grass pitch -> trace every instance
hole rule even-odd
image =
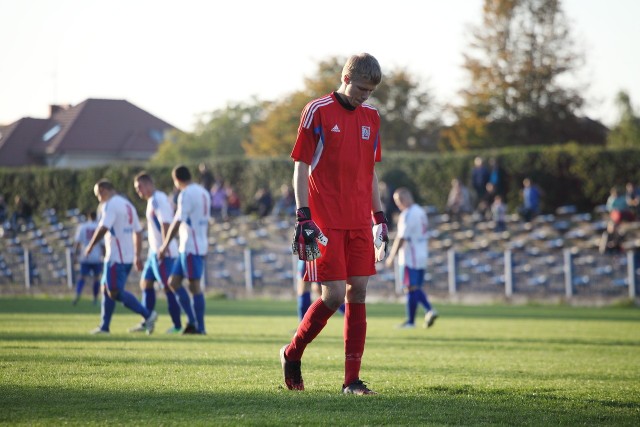
[[[160,320],[155,335],[128,334],[125,330],[140,320],[119,304],[115,312],[110,336],[91,336],[87,332],[98,324],[100,309],[85,301],[73,308],[68,300],[40,298],[4,298],[0,298],[0,423],[38,425],[85,424],[108,425],[424,425],[638,425],[640,421],[640,310],[636,308],[579,308],[560,306],[438,306],[441,316],[432,329],[395,330],[404,317],[402,304],[372,304],[368,306],[368,335],[361,376],[379,396],[341,396],[343,368],[342,316],[336,313],[320,336],[308,348],[302,363],[306,392],[294,392],[284,389],[278,354],[280,347],[288,342],[296,325],[295,302],[207,300],[207,336],[175,336],[162,333],[170,326],[163,299],[159,304]]]

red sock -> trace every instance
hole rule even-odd
[[[301,322],[290,344],[285,352],[286,359],[290,361],[297,361],[301,360],[304,351],[306,347],[321,331],[326,326],[328,319],[336,312],[327,307],[320,297],[310,306]]]
[[[359,374],[361,365],[361,359],[364,351],[367,325],[366,318],[366,307],[364,303],[346,303],[345,308],[344,337],[345,343],[345,372],[344,385],[348,385],[359,378]]]

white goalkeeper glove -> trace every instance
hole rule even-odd
[[[374,225],[372,230],[375,250],[375,261],[378,262],[383,261],[387,257],[389,240],[388,233],[387,219],[383,211],[380,211],[373,214],[373,219]]]

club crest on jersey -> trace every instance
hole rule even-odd
[[[361,138],[364,140],[369,140],[370,138],[370,127],[368,126],[362,126],[361,129]]]

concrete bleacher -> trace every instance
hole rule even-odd
[[[602,255],[597,251],[602,232],[606,227],[605,212],[581,213],[573,207],[560,207],[554,214],[539,215],[530,223],[523,223],[516,214],[507,216],[507,230],[495,233],[493,223],[471,215],[460,221],[454,221],[434,208],[427,208],[430,224],[429,262],[425,279],[428,292],[443,297],[452,294],[452,279],[455,284],[455,293],[503,295],[510,280],[513,294],[535,297],[560,296],[566,293],[566,257],[569,250],[571,258],[574,296],[624,297],[629,294],[628,255]],[[206,290],[223,293],[232,297],[250,294],[277,296],[293,294],[295,275],[295,260],[291,254],[293,219],[270,218],[258,219],[251,216],[238,216],[225,221],[211,221],[209,240],[210,245],[206,268]],[[26,270],[30,271],[31,289],[66,292],[74,277],[69,275],[68,259],[76,226],[84,219],[77,210],[70,210],[59,216],[52,208],[44,211],[31,228],[18,231],[4,229],[0,242],[0,290],[11,284],[24,288]],[[395,272],[377,263],[378,274],[370,279],[369,294],[379,298],[394,298],[400,295]],[[628,249],[640,246],[640,223],[624,224]],[[139,273],[132,271],[127,285],[130,290],[138,290]],[[511,277],[505,277],[505,255],[508,251],[511,262]],[[27,254],[29,258],[28,268],[24,258]],[[78,267],[75,263],[72,270],[77,272]],[[451,257],[453,252],[455,257],[453,265]]]
[[[517,215],[507,216],[507,229],[502,232],[493,232],[493,222],[483,221],[471,215],[458,222],[450,222],[447,217],[435,213],[429,215],[431,227],[430,258],[426,285],[432,289],[444,289],[441,282],[452,280],[447,276],[451,266],[447,261],[448,253],[453,250],[456,257],[456,284],[459,292],[503,292],[505,288],[505,252],[510,251],[514,294],[540,297],[565,295],[567,291],[566,256],[571,256],[572,296],[614,296],[624,297],[629,295],[628,255],[624,253],[613,255],[601,255],[598,250],[602,233],[606,228],[606,211],[598,210],[593,213],[581,213],[573,206],[562,206],[553,214],[538,215],[531,223],[522,222]],[[626,238],[626,249],[637,249],[640,245],[640,223],[627,223],[622,225]]]

